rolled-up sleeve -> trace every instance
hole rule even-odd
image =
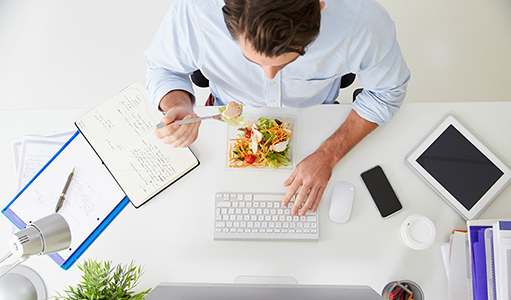
[[[362,9],[359,21],[354,26],[349,46],[346,55],[350,71],[358,76],[364,90],[357,97],[352,107],[362,118],[380,125],[388,123],[398,111],[405,98],[408,83],[410,79],[410,72],[402,55],[396,36],[394,23],[384,8],[377,4],[376,9],[366,10]]]
[[[189,75],[200,67],[200,62],[203,50],[199,25],[191,8],[191,1],[175,0],[163,20],[150,45],[143,54],[147,60],[147,92],[149,97],[157,108],[161,99],[169,92],[173,90],[182,90],[186,91],[192,95],[192,101],[194,101],[194,94],[192,85]]]

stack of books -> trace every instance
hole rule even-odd
[[[449,282],[448,286],[451,299],[496,300],[511,300],[511,219],[499,220],[473,220],[467,221],[467,231],[453,231],[444,259]]]

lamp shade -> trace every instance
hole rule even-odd
[[[71,232],[67,221],[59,214],[53,213],[29,224],[26,228],[14,234],[11,238],[11,252],[19,258],[25,258],[35,254],[41,255],[56,252],[68,248],[71,243]]]

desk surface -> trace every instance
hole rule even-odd
[[[335,284],[368,285],[380,292],[386,283],[393,280],[406,279],[417,282],[423,289],[428,299],[447,299],[447,282],[439,246],[448,241],[451,230],[466,228],[464,220],[453,210],[421,179],[405,163],[404,157],[449,113],[455,115],[507,164],[511,166],[511,121],[509,117],[511,102],[447,103],[405,104],[390,124],[378,129],[359,144],[336,166],[320,207],[320,240],[316,242],[213,241],[214,205],[214,193],[220,191],[254,191],[253,182],[258,182],[261,190],[273,192],[285,192],[282,183],[289,175],[290,171],[230,170],[225,167],[226,125],[216,121],[204,121],[201,126],[199,139],[192,147],[201,162],[199,167],[138,210],[129,205],[82,256],[80,262],[87,258],[127,263],[132,260],[146,268],[138,290],[155,286],[160,282],[193,282],[230,283],[239,275],[262,276],[293,276],[300,284]],[[14,197],[15,179],[11,145],[11,141],[24,135],[72,129],[74,120],[87,110],[0,110],[0,167],[0,204],[3,208]],[[299,161],[311,153],[338,127],[351,109],[348,105],[316,106],[307,110],[280,109],[278,114],[292,114],[297,116],[295,158]],[[377,164],[382,165],[404,207],[400,213],[386,219],[381,218],[358,175]],[[416,213],[421,214],[431,219],[437,227],[437,237],[432,247],[422,251],[415,251],[404,245],[399,236],[400,225],[407,216]],[[36,270],[47,284],[49,296],[79,282],[81,274],[76,265],[66,272],[47,257],[32,257],[25,264]],[[335,224],[328,219],[329,199],[333,183],[340,180],[349,181],[355,185],[355,199],[350,220],[345,224]],[[507,187],[479,218],[510,217],[511,188]],[[0,233],[4,238],[0,245],[0,253],[8,252],[7,239],[11,225],[4,217],[0,222]],[[248,113],[275,114],[275,110],[246,108]],[[217,109],[200,107],[196,111],[201,115],[212,113]],[[324,130],[316,131],[312,125],[319,121]]]

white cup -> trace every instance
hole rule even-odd
[[[403,241],[406,245],[412,249],[417,250],[422,250],[426,249],[432,245],[435,239],[436,235],[436,230],[435,226],[431,220],[423,216],[416,214],[411,215],[404,220],[401,226],[401,237]]]

